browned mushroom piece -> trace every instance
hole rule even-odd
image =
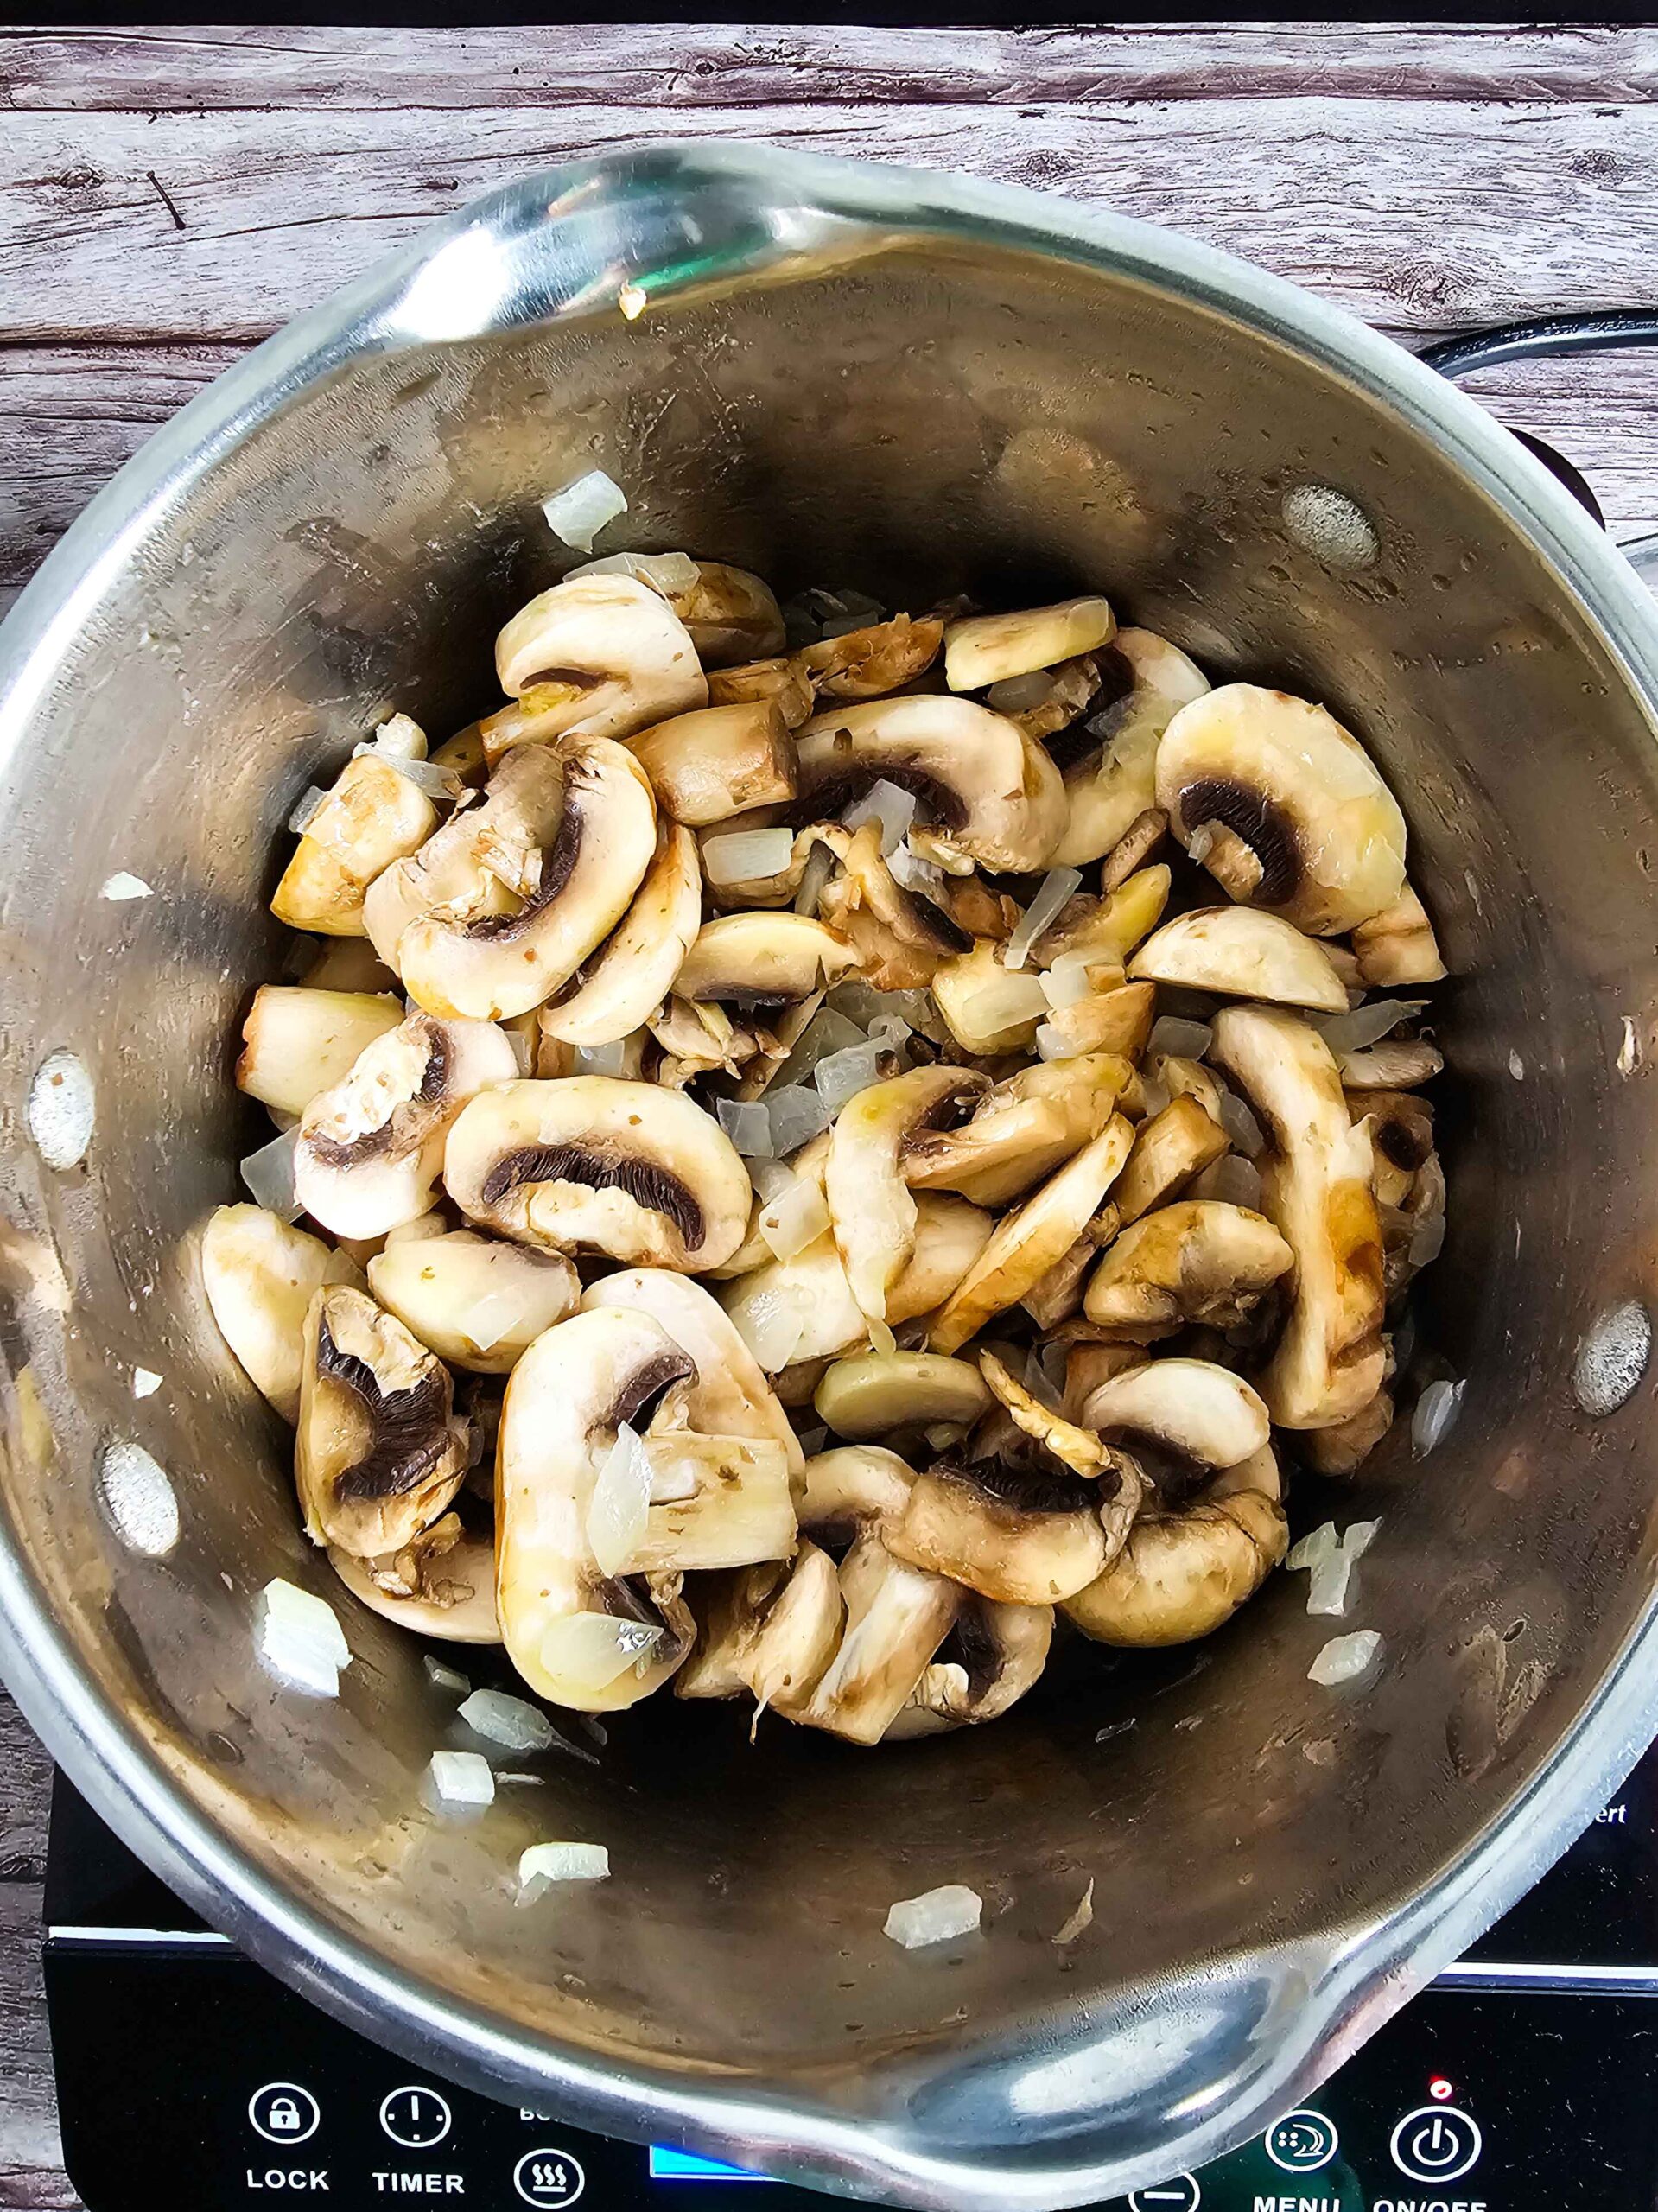
[[[1294,1264],[1289,1244],[1265,1217],[1245,1208],[1212,1201],[1186,1200],[1159,1208],[1123,1230],[1108,1248],[1088,1283],[1083,1308],[1090,1320],[1150,1342],[1195,1321],[1225,1331],[1247,1322],[1270,1289]]]
[[[1079,1592],[1099,1575],[1107,1560],[1107,1538],[1101,1517],[1102,1487],[1064,1471],[1027,1472],[998,1461],[946,1459],[914,1478],[901,1518],[886,1534],[886,1547],[899,1558],[1002,1603],[1051,1605]]]
[[[1140,1124],[1128,1161],[1112,1194],[1124,1227],[1179,1195],[1197,1174],[1230,1149],[1227,1132],[1212,1121],[1194,1096],[1179,1096]]]
[[[773,699],[703,708],[652,726],[628,740],[628,749],[645,769],[661,806],[671,819],[696,829],[726,821],[749,810],[788,802],[796,795],[795,750],[780,705]]]
[[[887,1729],[884,1742],[901,1741],[990,1721],[1009,1711],[1039,1681],[1051,1649],[1054,1617],[1051,1607],[1000,1605],[970,1593],[963,1601],[951,1630],[907,1703]]]
[[[1194,1501],[1179,1510],[1147,1510],[1138,1517],[1118,1555],[1093,1584],[1065,1603],[1063,1610],[1075,1624],[1093,1639],[1121,1647],[1147,1648],[1182,1643],[1212,1633],[1257,1591],[1288,1548],[1277,1464],[1269,1446],[1252,1456],[1212,1478]]]
[[[945,625],[931,616],[917,620],[902,613],[886,620],[804,646],[796,657],[820,696],[836,700],[865,701],[898,691],[920,677],[937,659],[943,645]]]

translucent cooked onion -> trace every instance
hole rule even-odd
[[[912,794],[884,779],[876,781],[868,791],[845,809],[841,818],[847,827],[855,830],[872,820],[880,823],[882,856],[890,855],[905,837],[917,815],[917,801]]]
[[[543,502],[543,511],[550,529],[563,543],[584,552],[589,551],[598,533],[629,507],[627,499],[619,486],[601,469],[591,469],[564,485]]]
[[[717,1119],[740,1154],[748,1158],[766,1159],[774,1156],[774,1141],[769,1109],[765,1103],[722,1099],[716,1103]]]
[[[1258,1119],[1245,1101],[1230,1090],[1222,1090],[1219,1105],[1221,1124],[1236,1149],[1247,1159],[1255,1160],[1265,1147],[1265,1136]]]
[[[337,1697],[339,1672],[352,1662],[352,1651],[333,1609],[326,1601],[278,1578],[264,1587],[256,1604],[253,1630],[256,1652],[267,1668],[290,1686],[318,1697]]]
[[[791,1085],[768,1093],[765,1102],[774,1154],[780,1160],[792,1154],[829,1125],[831,1111],[816,1090]]]
[[[819,1059],[813,1071],[813,1080],[821,1097],[832,1114],[838,1111],[845,1103],[879,1079],[882,1046],[867,1041]]]
[[[556,1739],[554,1728],[537,1707],[523,1699],[493,1689],[481,1689],[473,1692],[458,1708],[459,1718],[477,1734],[514,1752],[537,1752],[549,1748]]]
[[[1340,1617],[1345,1615],[1355,1557],[1343,1545],[1315,1564],[1310,1573],[1306,1610],[1309,1616]]]
[[[766,1374],[777,1375],[791,1363],[805,1332],[805,1319],[787,1286],[753,1293],[738,1304],[731,1317],[753,1357]]]
[[[574,1048],[574,1072],[579,1074],[620,1077],[625,1071],[626,1054],[626,1040],[619,1039],[592,1046]]]
[[[1038,977],[1051,1010],[1058,1011],[1079,1003],[1090,995],[1091,988],[1088,971],[1089,963],[1083,956],[1068,953],[1046,969],[1039,971]]]
[[[1049,1010],[1046,995],[1038,975],[1004,971],[963,1001],[959,1013],[962,1023],[974,1036],[991,1036],[1040,1019]]]
[[[715,887],[767,880],[786,872],[791,861],[795,833],[785,825],[756,830],[731,832],[708,839],[701,849],[705,879]]]
[[[830,1229],[830,1219],[823,1193],[816,1183],[804,1176],[791,1176],[788,1187],[765,1199],[758,1222],[761,1236],[778,1261],[787,1262],[809,1247]]]
[[[617,1575],[644,1536],[647,1522],[651,1487],[651,1467],[639,1435],[624,1422],[595,1479],[587,1516],[587,1536],[595,1561],[605,1576]]]
[[[567,572],[566,582],[575,576],[619,573],[645,582],[666,597],[689,591],[696,584],[700,572],[697,563],[685,552],[645,554],[626,551],[585,563]]]
[[[1331,1052],[1339,1058],[1343,1054],[1366,1050],[1386,1037],[1404,1020],[1413,1019],[1423,1010],[1426,1001],[1411,1001],[1397,999],[1382,999],[1361,1006],[1344,1014],[1325,1017],[1315,1024]]]
[[[1032,901],[1007,939],[1003,956],[1005,968],[1011,969],[1022,969],[1033,944],[1045,931],[1068,899],[1072,896],[1082,882],[1081,872],[1069,867],[1048,871]]]
[[[425,1655],[422,1663],[426,1679],[435,1688],[464,1697],[470,1690],[471,1685],[467,1676],[429,1655]]]
[[[1040,670],[1000,680],[990,686],[985,695],[985,703],[994,712],[1011,715],[1028,710],[1047,700],[1054,687],[1054,677],[1050,671]]]
[[[480,1808],[492,1803],[495,1794],[495,1777],[487,1760],[478,1753],[440,1750],[433,1754],[428,1770],[433,1794],[442,1804]]]
[[[885,1320],[877,1317],[866,1315],[865,1319],[871,1346],[878,1355],[890,1357],[897,1351],[897,1341],[893,1332]]]
[[[1146,1048],[1147,1056],[1172,1056],[1203,1061],[1212,1043],[1213,1032],[1210,1025],[1162,1014],[1153,1023]]]
[[[1235,1152],[1225,1155],[1205,1172],[1204,1193],[1212,1199],[1259,1211],[1262,1192],[1261,1174],[1252,1160]]]
[[[828,845],[814,841],[804,863],[801,881],[793,903],[793,912],[809,917],[815,917],[823,888],[835,863],[835,856]]]
[[[147,1398],[159,1389],[163,1379],[162,1374],[138,1365],[134,1369],[132,1381],[133,1395],[137,1399]]]
[[[1338,1533],[1333,1520],[1325,1522],[1300,1539],[1290,1550],[1284,1562],[1286,1572],[1296,1572],[1314,1567],[1334,1554],[1339,1545]]]
[[[329,793],[312,785],[303,791],[288,818],[287,828],[297,835],[303,835],[327,798]]]
[[[303,1211],[295,1190],[295,1157],[300,1129],[297,1122],[260,1149],[241,1159],[238,1167],[242,1179],[256,1204],[292,1223]]]
[[[1426,1457],[1448,1433],[1458,1415],[1466,1382],[1441,1380],[1430,1382],[1419,1397],[1412,1418],[1412,1442],[1413,1457]]]
[[[1171,1102],[1171,1093],[1167,1085],[1158,1077],[1147,1075],[1140,1078],[1140,1092],[1145,1116],[1149,1118],[1163,1111]]]
[[[962,1885],[948,1885],[892,1904],[884,1928],[888,1937],[906,1949],[924,1947],[977,1932],[981,1922],[982,1901],[977,1893]]]
[[[486,1294],[455,1316],[456,1329],[481,1354],[490,1351],[524,1315],[522,1299],[497,1290]]]
[[[1381,1652],[1382,1638],[1374,1630],[1360,1630],[1332,1639],[1322,1647],[1308,1669],[1308,1680],[1323,1686],[1331,1687],[1356,1679],[1367,1672]]]
[[[1044,1021],[1035,1031],[1035,1045],[1039,1058],[1045,1063],[1053,1063],[1078,1056],[1085,1048],[1070,1033]]]
[[[837,1052],[865,1043],[865,1029],[846,1014],[825,1006],[814,1014],[791,1049],[781,1072],[786,1084],[802,1084],[810,1078],[819,1062]]]
[[[935,863],[923,859],[914,852],[906,837],[887,856],[887,867],[895,881],[905,889],[937,903],[943,901],[947,895],[946,881],[943,872]]]
[[[1407,1251],[1408,1265],[1417,1269],[1426,1267],[1439,1256],[1444,1244],[1445,1233],[1445,1217],[1442,1211],[1427,1216],[1416,1225],[1413,1231]]]
[[[574,1685],[581,1694],[595,1694],[607,1688],[632,1667],[644,1672],[664,1634],[662,1628],[603,1613],[584,1611],[556,1618],[543,1634],[539,1655],[542,1666],[549,1676]]]
[[[519,1856],[518,1878],[522,1891],[537,1891],[554,1883],[605,1879],[610,1872],[607,1847],[594,1844],[563,1841],[542,1843],[529,1847]]]
[[[125,871],[119,871],[106,879],[101,887],[99,895],[105,900],[115,903],[146,899],[154,895],[152,887],[142,878]]]

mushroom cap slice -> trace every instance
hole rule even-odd
[[[556,1703],[587,1711],[620,1710],[638,1701],[673,1673],[689,1649],[690,1632],[632,1582],[603,1574],[593,1554],[587,1527],[594,1485],[624,1424],[643,1432],[663,1394],[689,1378],[693,1363],[655,1320],[644,1313],[600,1307],[580,1313],[541,1336],[512,1370],[503,1409],[496,1465],[497,1599],[507,1655],[531,1688]]]
[[[1176,711],[1209,690],[1208,679],[1190,658],[1170,642],[1147,630],[1123,628],[1096,663],[1112,694],[1109,702],[1099,702],[1086,728],[1099,741],[1064,767],[1070,820],[1053,858],[1053,865],[1083,867],[1112,851],[1145,814],[1157,807],[1157,754],[1162,734]]]
[[[630,739],[627,747],[647,772],[662,809],[672,820],[693,827],[705,827],[754,809],[782,804],[795,798],[797,777],[794,746],[781,708],[774,699],[706,707],[657,724]]]
[[[361,1052],[378,1037],[397,1027],[405,1017],[400,1000],[390,995],[330,988],[264,985],[257,988],[242,1030],[244,1046],[236,1068],[236,1085],[247,1095],[279,1111],[299,1116],[314,1096],[344,1077]]]
[[[860,1534],[841,1563],[838,1580],[847,1614],[838,1648],[826,1671],[793,1717],[861,1745],[877,1744],[909,1699],[961,1608],[962,1591],[944,1578],[918,1572],[888,1553],[877,1529]]]
[[[574,576],[534,598],[503,627],[496,641],[496,668],[504,692],[524,702],[530,713],[519,721],[518,741],[559,738],[619,739],[707,702],[707,687],[696,647],[683,622],[658,592],[636,578],[613,573]],[[492,760],[504,749],[503,735],[485,728],[485,744]]]
[[[900,613],[889,620],[807,645],[795,657],[819,696],[836,700],[865,701],[897,691],[921,677],[937,659],[945,633],[943,619],[926,616],[918,620]]]
[[[1136,1058],[1146,1046],[1155,1014],[1155,985],[1143,982],[1125,982],[1064,1007],[1053,1008],[1035,1037],[1039,1051],[1050,1061],[1102,1052]]]
[[[1151,1341],[1192,1322],[1226,1330],[1245,1320],[1267,1290],[1293,1266],[1293,1254],[1271,1222],[1257,1211],[1219,1201],[1185,1200],[1155,1210],[1123,1230],[1105,1251],[1089,1281],[1083,1307],[1089,1320]]]
[[[950,691],[956,693],[975,690],[1095,652],[1109,644],[1117,631],[1115,614],[1104,597],[1087,596],[1014,613],[968,617],[951,622],[945,632],[945,674]]]
[[[1248,1459],[1268,1443],[1271,1422],[1266,1404],[1249,1384],[1227,1370],[1207,1361],[1173,1357],[1145,1362],[1109,1378],[1092,1389],[1082,1408],[1081,1424],[1135,1453],[1166,1456],[1179,1470],[1225,1468]]]
[[[556,836],[542,855],[539,880],[518,911],[454,921],[427,914],[407,925],[398,941],[398,958],[404,985],[417,1004],[437,1014],[486,1019],[515,1016],[538,1006],[565,984],[615,926],[634,898],[657,850],[656,809],[648,777],[625,747],[598,740],[565,760],[563,805]]]
[[[1013,1213],[1003,1217],[935,1319],[930,1332],[930,1347],[936,1351],[954,1352],[996,1313],[1020,1301],[1073,1245],[1096,1214],[1129,1154],[1134,1140],[1129,1124],[1115,1115],[1102,1131]]]
[[[971,1595],[964,1600],[952,1630],[911,1699],[887,1731],[884,1742],[901,1741],[1000,1718],[1036,1684],[1045,1665],[1052,1640],[1052,1607],[1002,1605]]]
[[[744,665],[708,671],[709,704],[714,705],[744,704],[758,702],[775,702],[782,714],[786,728],[791,732],[798,728],[815,711],[816,699],[811,682],[795,655],[766,658]]]
[[[1351,944],[1361,986],[1389,988],[1439,982],[1447,975],[1430,919],[1414,888],[1407,882],[1394,904],[1353,929]]]
[[[332,1546],[326,1555],[341,1580],[364,1605],[406,1631],[439,1640],[482,1645],[499,1644],[502,1641],[496,1605],[493,1536],[463,1533],[452,1546],[429,1552],[422,1543],[412,1547],[416,1571],[413,1586],[406,1591],[386,1586],[391,1577],[376,1580],[376,1563]]]
[[[433,1351],[452,1364],[481,1374],[507,1374],[536,1337],[574,1312],[581,1293],[577,1272],[565,1255],[530,1250],[462,1230],[425,1238],[391,1243],[366,1265],[372,1295]]]
[[[823,1186],[833,1231],[854,1296],[864,1314],[883,1319],[887,1293],[908,1264],[914,1245],[918,1213],[899,1165],[904,1148],[911,1135],[987,1086],[986,1078],[972,1071],[934,1066],[918,1068],[867,1086],[843,1104],[831,1129]]]
[[[295,1473],[307,1531],[312,1540],[371,1560],[404,1549],[446,1510],[467,1471],[467,1443],[464,1428],[452,1419],[452,1381],[444,1365],[397,1319],[366,1295],[346,1285],[327,1285],[315,1294],[306,1318]]]
[[[295,1192],[307,1211],[339,1237],[376,1238],[429,1211],[442,1163],[446,1132],[468,1100],[488,1086],[509,1081],[518,1071],[511,1040],[492,1023],[443,1020],[416,1013],[365,1046],[342,1080],[309,1102],[302,1116],[295,1154]]]
[[[1348,994],[1333,964],[1317,942],[1274,914],[1241,906],[1195,909],[1163,925],[1141,944],[1128,964],[1131,977],[1324,1012],[1346,1013]]]
[[[1390,1432],[1395,1415],[1395,1403],[1388,1389],[1383,1389],[1366,1405],[1345,1421],[1327,1427],[1301,1432],[1296,1446],[1300,1457],[1316,1473],[1331,1478],[1344,1478],[1356,1474]]]
[[[1229,1150],[1229,1139],[1225,1130],[1212,1121],[1195,1096],[1184,1093],[1140,1124],[1130,1158],[1113,1192],[1121,1223],[1126,1227],[1177,1195],[1201,1171]]]
[[[991,1089],[976,1104],[970,1118],[951,1128],[921,1128],[908,1139],[902,1155],[905,1178],[913,1190],[950,1189],[988,1208],[1004,1205],[1040,1181],[1102,1129],[1133,1071],[1126,1057],[1095,1052],[1025,1069]]]
[[[783,1447],[790,1473],[797,1475],[804,1460],[796,1433],[768,1380],[717,1300],[699,1283],[670,1269],[644,1268],[610,1274],[588,1289],[581,1300],[584,1310],[598,1305],[645,1313],[655,1319],[693,1363],[695,1372],[687,1383],[686,1410],[692,1427],[711,1437],[736,1436],[777,1443]]]
[[[975,942],[970,950],[941,961],[933,970],[931,987],[937,1011],[956,1043],[967,1052],[987,1056],[1028,1051],[1035,1040],[1038,1027],[1049,1014],[1048,999],[1034,970],[1007,969],[998,943],[985,938]]]
[[[784,620],[772,591],[760,577],[740,568],[719,562],[697,562],[696,581],[668,594],[669,601],[686,627],[703,666],[712,668],[765,659],[783,653],[786,640]]]
[[[1164,734],[1157,755],[1157,803],[1168,813],[1173,833],[1189,849],[1200,830],[1217,824],[1248,848],[1258,873],[1246,899],[1317,935],[1335,935],[1362,924],[1395,904],[1404,886],[1407,832],[1400,809],[1362,747],[1324,709],[1284,693],[1244,683],[1231,683],[1181,708]]]
[[[295,1423],[299,1414],[306,1317],[316,1293],[327,1282],[361,1286],[362,1275],[353,1262],[306,1231],[251,1203],[218,1207],[204,1228],[200,1248],[203,1281],[212,1316],[228,1346],[255,1386],[284,1419]]]
[[[975,862],[994,869],[1027,871],[1044,867],[1064,826],[1064,787],[1048,755],[1011,721],[970,701],[936,695],[911,695],[835,709],[811,718],[797,734],[801,796],[793,811],[801,821],[838,816],[880,779],[913,793],[935,830]]]
[[[1032,950],[1035,964],[1046,968],[1063,959],[1121,965],[1133,950],[1156,926],[1166,906],[1172,886],[1172,872],[1166,865],[1159,864],[1135,870],[1108,893],[1097,899],[1079,893],[1069,900]]]
[[[1064,1603],[1064,1611],[1077,1626],[1097,1642],[1129,1648],[1153,1648],[1185,1643],[1212,1633],[1251,1597],[1285,1554],[1288,1540],[1275,1459],[1269,1446],[1212,1480],[1194,1503],[1179,1512],[1147,1511],[1137,1519],[1121,1551],[1092,1585]]]
[[[1100,1573],[1108,1555],[1099,1487],[1066,1475],[1025,1472],[992,1459],[969,1464],[945,1460],[914,1478],[901,1517],[886,1531],[886,1545],[897,1557],[1004,1604],[1051,1605],[1083,1589]]]
[[[1382,1384],[1385,1300],[1381,1228],[1371,1184],[1373,1165],[1369,1132],[1351,1125],[1337,1064],[1318,1033],[1293,1015],[1267,1008],[1233,1007],[1216,1016],[1212,1055],[1246,1093],[1268,1137],[1261,1160],[1261,1210],[1274,1223],[1295,1254],[1295,1287],[1284,1331],[1259,1382],[1275,1422],[1288,1428],[1317,1428],[1345,1421],[1372,1400]]]
[[[620,923],[568,995],[540,1010],[539,1025],[543,1035],[583,1048],[619,1041],[637,1031],[666,999],[702,922],[702,877],[696,840],[689,831],[675,823],[661,824],[656,855]]]
[[[819,1416],[834,1433],[857,1440],[881,1436],[902,1427],[922,1427],[942,1422],[973,1423],[990,1406],[990,1394],[981,1376],[967,1361],[934,1353],[899,1351],[886,1354],[870,1352],[841,1358],[829,1366],[814,1393],[813,1403]]]
[[[801,1530],[823,1541],[841,1541],[867,1528],[890,1529],[902,1518],[915,1478],[912,1469],[898,1453],[867,1442],[831,1448],[806,1459],[797,1485],[797,1509]]]
[[[1406,1090],[1428,1082],[1444,1070],[1444,1055],[1427,1040],[1389,1038],[1363,1050],[1343,1053],[1338,1059],[1342,1081],[1348,1090]]]
[[[363,909],[367,888],[384,868],[416,850],[434,830],[439,817],[430,799],[384,757],[365,753],[349,760],[330,792],[309,819],[270,904],[275,917],[294,929],[328,936],[364,937]]]
[[[758,1564],[698,1586],[702,1627],[696,1649],[676,1680],[676,1695],[685,1698],[734,1697],[748,1689],[761,1704],[792,1716],[813,1689],[838,1649],[846,1613],[834,1560],[804,1538],[792,1561]]]
[[[673,982],[675,995],[695,1002],[728,1001],[746,1011],[774,1008],[802,1001],[846,973],[854,962],[852,950],[837,934],[816,919],[788,912],[765,910],[721,915],[702,925]]]
[[[1039,1443],[1053,1458],[1086,1478],[1098,1478],[1112,1462],[1112,1454],[1097,1434],[1077,1425],[1039,1401],[1011,1372],[997,1355],[987,1350],[980,1354],[980,1367],[987,1384],[1021,1433]]]
[[[753,1189],[741,1159],[718,1122],[687,1096],[654,1084],[600,1076],[506,1083],[470,1102],[450,1130],[443,1162],[446,1187],[463,1214],[504,1236],[547,1249],[601,1252],[625,1264],[667,1267],[693,1274],[721,1264],[739,1249],[746,1229]]]
[[[941,960],[972,951],[974,936],[956,920],[952,908],[964,901],[956,880],[944,879],[937,899],[899,884],[882,855],[880,824],[867,821],[851,835],[834,825],[818,829],[815,837],[836,855],[842,872],[824,884],[816,903],[819,915],[845,938],[855,952],[861,975],[876,990],[924,988],[932,982]]]

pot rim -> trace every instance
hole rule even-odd
[[[1293,1971],[1305,1992],[1292,2036],[1252,2051],[1249,2070],[1178,2118],[1150,2156],[1102,2162],[1036,2140],[1030,2161],[939,2157],[907,2139],[899,2121],[755,2094],[739,2085],[602,2062],[498,2024],[475,2005],[436,1997],[272,1881],[173,1781],[162,1759],[85,1672],[13,1544],[0,1535],[0,1669],[26,1716],[98,1815],[175,1891],[262,1965],[378,2042],[482,2088],[555,2100],[572,2124],[775,2169],[821,2186],[958,2212],[1038,2212],[1118,2194],[1220,2155],[1289,2109],[1539,1877],[1623,1780],[1658,1726],[1658,1598],[1649,1598],[1592,1697],[1555,1753],[1489,1827],[1401,1909],[1368,1926],[1331,1930],[1245,1962]],[[1628,564],[1551,474],[1477,404],[1388,339],[1285,279],[1159,226],[1036,193],[932,171],[697,139],[647,142],[528,175],[445,217],[323,305],[300,315],[206,388],[129,461],[50,553],[0,630],[0,765],[11,758],[72,638],[135,548],[235,446],[296,393],[358,355],[609,310],[612,294],[551,297],[560,201],[723,187],[790,213],[850,250],[931,236],[1124,274],[1254,327],[1387,406],[1473,481],[1553,568],[1654,719],[1658,700],[1658,609]],[[544,289],[505,315],[486,306],[463,327],[421,329],[413,295],[436,257],[467,238],[505,242],[542,264]],[[787,274],[791,255],[779,245],[735,275]]]

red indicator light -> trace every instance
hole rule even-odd
[[[1429,2095],[1436,2101],[1447,2101],[1454,2094],[1453,2084],[1442,2076],[1432,2078],[1429,2084]]]

